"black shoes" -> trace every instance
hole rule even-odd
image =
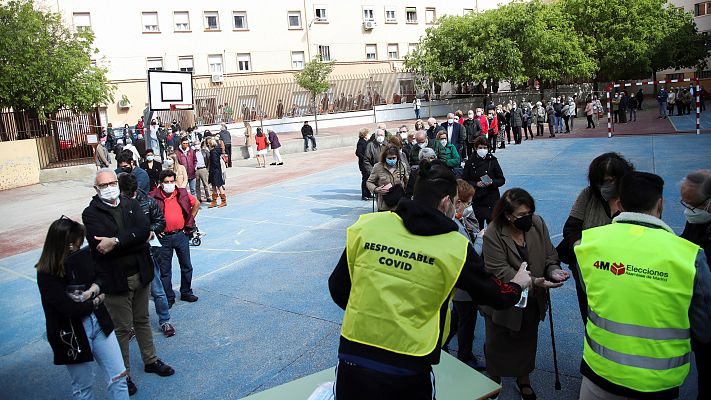
[[[282,162],[275,164],[279,166],[280,166],[285,164]]]
[[[181,294],[180,299],[182,301],[190,302],[194,302],[198,301],[198,297],[193,294]]]
[[[537,397],[530,384],[520,384],[516,381],[516,386],[518,390],[521,395],[522,400],[535,400],[538,398]],[[525,390],[528,393],[524,393]]]
[[[175,299],[169,299],[167,300],[169,309],[171,309],[175,302]]]
[[[175,372],[173,368],[163,362],[158,358],[154,363],[148,364],[144,366],[144,371],[147,373],[154,373],[160,376],[165,377],[173,375]]]
[[[271,166],[276,166],[277,165],[274,161],[273,163],[268,164]]]
[[[135,384],[134,384],[129,376],[128,378],[127,376],[127,382],[128,392],[129,396],[132,396],[136,394],[137,390],[137,388]]]

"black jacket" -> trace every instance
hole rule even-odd
[[[152,168],[150,168],[147,161],[145,161],[140,164],[140,168],[146,171],[148,175],[150,181],[150,185],[151,189],[157,186],[158,184],[160,172],[162,171],[162,163],[154,160]]]
[[[480,122],[478,118],[464,120],[463,124],[466,132],[466,139],[467,143],[473,143],[476,138],[482,135],[482,127]]]
[[[363,138],[359,138],[358,142],[357,143],[355,154],[358,158],[358,162],[359,170],[362,171],[367,171],[367,169],[364,161],[365,159],[365,152],[368,142]]]
[[[691,224],[687,222],[681,235],[681,237],[696,244],[704,250],[710,267],[711,267],[711,223],[703,224]]]
[[[500,193],[499,188],[505,184],[505,177],[496,157],[489,153],[483,159],[477,156],[470,157],[465,164],[463,172],[462,178],[476,188],[475,194],[472,200],[474,208],[485,207],[493,207],[500,197]],[[478,187],[476,184],[481,181],[482,175],[487,175],[494,181],[491,185],[484,187]]]
[[[93,361],[93,357],[87,336],[82,323],[83,318],[94,312],[104,334],[108,336],[114,329],[113,323],[105,306],[101,303],[95,311],[92,299],[79,303],[69,298],[66,292],[67,285],[85,285],[87,291],[95,280],[93,263],[88,246],[66,257],[65,264],[66,276],[62,278],[42,272],[37,272],[37,281],[46,322],[47,339],[54,353],[54,365],[74,364]]]
[[[123,293],[129,290],[125,268],[117,262],[116,257],[131,255],[135,257],[140,275],[141,282],[145,285],[150,284],[154,277],[154,271],[153,264],[150,258],[148,241],[150,228],[149,221],[147,217],[136,200],[121,196],[119,206],[122,211],[124,230],[120,232],[116,221],[109,211],[109,206],[101,201],[98,196],[94,196],[88,207],[83,211],[82,219],[86,229],[86,237],[89,244],[95,265],[97,278],[96,282],[104,293],[111,294]],[[98,252],[96,248],[99,242],[95,237],[115,237],[119,238],[119,243],[112,251],[105,255]]]
[[[485,272],[483,259],[476,253],[470,243],[467,251],[465,264],[454,287],[468,291],[476,304],[484,304],[499,309],[512,307],[519,300],[521,289],[516,283],[504,283]],[[418,372],[428,371],[433,364],[439,363],[440,351],[439,345],[430,354],[420,357],[404,355],[357,343],[340,337],[339,356],[355,356]],[[422,205],[409,199],[402,199],[395,211],[403,220],[405,226],[413,235],[430,236],[459,231],[457,224],[436,209]],[[347,305],[351,288],[351,280],[345,250],[329,279],[329,288],[333,301],[344,310]],[[440,307],[440,336],[437,343],[441,343],[448,303],[446,299]]]
[[[138,191],[136,198],[143,212],[149,219],[149,230],[156,233],[161,233],[165,230],[166,224],[163,212],[157,202],[153,198],[143,194],[142,192]]]
[[[301,129],[301,133],[303,138],[306,138],[310,136],[313,136],[313,128],[309,125],[303,125]]]

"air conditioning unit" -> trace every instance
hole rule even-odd
[[[224,82],[224,78],[223,74],[219,73],[215,73],[217,74],[212,74],[211,78],[211,82],[216,83],[220,83]]]
[[[375,21],[369,20],[367,20],[363,22],[363,26],[365,30],[372,30],[376,25]]]

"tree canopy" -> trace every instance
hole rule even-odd
[[[543,3],[538,0],[527,2],[518,0],[495,9],[463,16],[446,16],[439,19],[437,26],[429,28],[416,49],[406,56],[405,67],[419,76],[442,82],[474,82],[508,80],[516,83],[537,79],[545,84],[570,82],[593,79],[598,81],[640,78],[648,78],[654,71],[669,68],[699,67],[708,55],[705,37],[698,32],[691,14],[668,4],[666,0],[563,0]]]
[[[36,111],[40,116],[65,108],[81,111],[89,111],[95,106],[113,101],[113,87],[107,83],[106,70],[91,65],[93,34],[87,30],[74,32],[64,25],[59,14],[42,10],[31,0],[12,0],[0,3],[0,108],[10,107],[16,110]]]
[[[316,96],[327,91],[331,85],[327,80],[334,67],[334,61],[327,62],[323,62],[320,57],[317,57],[306,63],[303,70],[293,74],[298,85],[303,88],[311,94],[312,104],[314,108],[315,128],[318,134],[318,107],[316,107]]]

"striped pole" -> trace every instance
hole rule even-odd
[[[611,97],[610,93],[611,89],[611,86],[608,86],[606,91],[607,103],[607,118],[608,138],[612,138],[612,127],[611,108]]]
[[[700,90],[701,86],[700,85],[700,81],[696,78],[695,77],[696,87],[696,135],[700,134]]]

